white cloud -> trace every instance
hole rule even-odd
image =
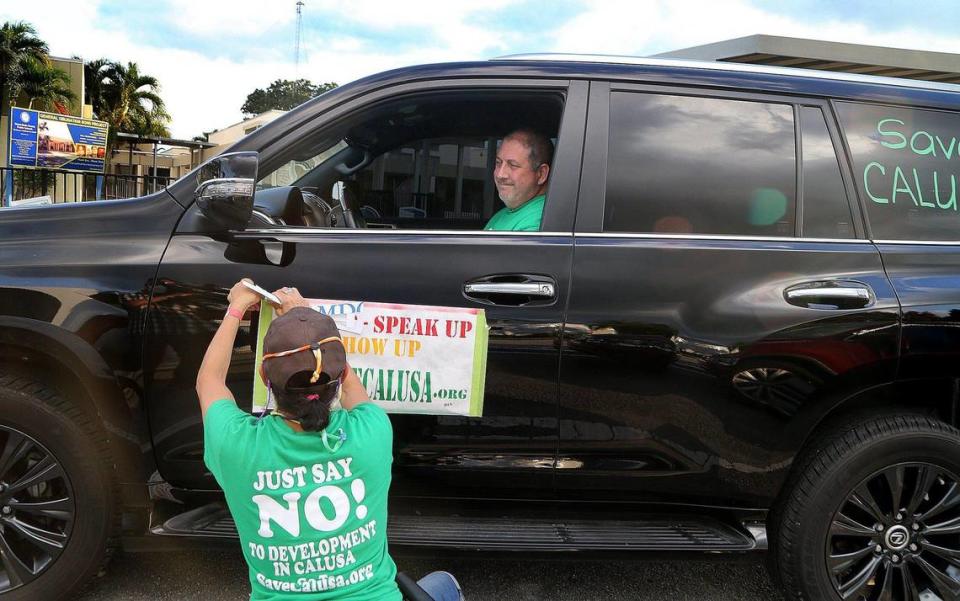
[[[93,18],[102,1],[50,0],[39,3],[0,8],[0,20],[25,20],[32,23],[55,55],[134,61],[162,83],[162,95],[173,118],[172,134],[186,138],[241,120],[240,107],[248,93],[277,79],[298,76],[317,82],[334,81],[342,84],[366,75],[401,66],[435,62],[482,59],[504,53],[549,51],[643,55],[758,33],[952,52],[960,47],[960,38],[905,28],[880,33],[862,23],[831,21],[809,24],[750,5],[743,0],[723,2],[690,0],[609,1],[589,0],[580,14],[539,39],[551,40],[552,47],[529,47],[520,31],[481,25],[483,16],[500,9],[499,23],[517,0],[373,1],[304,0],[304,62],[296,72],[292,63],[294,1],[267,4],[253,0],[219,1],[171,0],[160,8],[145,6],[143,11],[156,11],[156,20],[167,28],[175,26],[186,35],[243,40],[264,32],[277,33],[270,46],[247,55],[264,57],[243,60],[209,56],[195,50],[149,46],[141,40],[142,31],[114,28]],[[398,50],[385,42],[377,46],[350,34],[356,26],[382,31],[386,39],[422,34],[425,44],[408,43]],[[344,25],[336,36],[319,36],[310,31],[310,23],[326,19]]]
[[[756,34],[762,34],[935,51],[956,52],[960,45],[960,36],[935,35],[911,28],[893,29],[881,33],[857,21],[824,20],[818,23],[803,22],[759,8],[742,0],[730,0],[723,2],[696,0],[660,0],[643,2],[590,0],[588,9],[552,32],[554,52],[613,54],[645,54],[662,52]]]
[[[203,0],[168,0],[170,4],[165,16],[171,25],[177,26],[186,31],[203,35],[208,34],[239,36],[253,34],[285,25],[292,25],[295,19],[295,2],[266,4],[261,0],[231,0],[227,2]]]
[[[459,0],[453,3],[448,0],[394,1],[381,0],[351,3],[347,3],[337,0],[311,0],[305,8],[305,15],[329,15],[341,21],[376,30],[394,33],[407,31],[414,35],[424,35],[427,39],[440,41],[437,49],[448,53],[446,60],[461,58],[479,58],[481,52],[505,47],[503,32],[474,25],[476,18],[509,6],[519,0]]]
[[[0,20],[25,20],[33,24],[56,56],[79,55],[88,60],[102,57],[138,63],[142,72],[158,77],[163,89],[161,94],[173,119],[171,130],[175,137],[187,138],[241,120],[240,108],[248,93],[277,79],[299,76],[318,82],[333,81],[342,84],[379,71],[412,64],[484,58],[483,48],[498,45],[498,35],[465,23],[471,13],[503,4],[508,0],[444,4],[416,9],[402,2],[362,3],[343,5],[329,3],[333,16],[373,27],[420,27],[441,37],[439,45],[418,47],[402,52],[373,48],[349,35],[349,29],[334,39],[312,41],[305,12],[304,46],[306,59],[296,72],[292,61],[260,60],[239,61],[206,56],[194,50],[148,46],[138,39],[138,31],[111,29],[93,18],[102,2],[92,1],[81,4],[60,0],[50,0],[35,15],[20,9],[16,15],[0,6]],[[183,31],[190,33],[209,31],[211,35],[241,35],[286,27],[292,35],[293,3],[281,16],[274,5],[265,10],[263,4],[250,0],[229,3],[174,0],[162,16],[167,26],[179,22]],[[318,12],[325,3],[312,1],[304,10]],[[277,39],[278,44],[292,46],[292,40]],[[272,46],[264,55],[277,56]]]
[[[32,23],[41,38],[47,42],[54,56],[79,55],[87,60],[104,57],[124,62],[137,62],[142,72],[157,77],[161,84],[161,94],[173,119],[172,134],[176,137],[190,138],[204,131],[230,124],[240,119],[240,107],[247,93],[253,90],[251,72],[281,72],[288,66],[262,63],[253,67],[224,59],[207,57],[195,51],[146,46],[137,39],[138,32],[108,29],[94,19],[78,18],[76,3],[57,0],[45,3],[42,18],[29,15],[6,15],[0,8],[0,19],[22,19]],[[82,8],[93,15],[99,2],[89,2]]]

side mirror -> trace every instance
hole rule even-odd
[[[243,229],[249,222],[252,216],[255,187],[258,165],[258,152],[237,152],[222,155],[214,158],[200,168],[197,173],[197,187],[194,194],[194,199],[203,216],[215,224],[219,229],[230,230]]]

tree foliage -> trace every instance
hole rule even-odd
[[[156,77],[141,73],[138,63],[129,62],[125,64],[101,58],[84,63],[85,85],[85,101],[93,107],[93,113],[97,118],[108,122],[111,127],[110,146],[117,132],[135,133],[144,136],[170,136],[168,128],[170,117],[160,96],[160,84]]]
[[[104,93],[106,74],[106,70],[111,66],[112,62],[105,58],[102,58],[84,62],[84,102],[92,106],[93,113],[99,117],[104,111],[105,103]]]
[[[273,109],[289,110],[329,90],[336,88],[338,84],[331,82],[315,84],[306,79],[288,80],[277,79],[265,89],[258,88],[249,94],[240,110],[245,114],[251,116]]]
[[[66,110],[66,106],[72,104],[77,98],[76,94],[70,88],[70,76],[66,71],[30,57],[24,62],[20,85],[20,95],[26,98],[28,102],[27,108],[50,111]]]
[[[113,132],[121,131],[150,136],[170,136],[167,126],[170,119],[160,94],[160,82],[155,77],[141,73],[138,64],[130,61],[125,65],[111,61],[102,71],[102,106],[97,116],[110,124]]]
[[[18,21],[14,22],[7,21],[0,28],[0,111],[5,115],[14,99],[20,94],[24,85],[24,75],[32,62],[46,66],[50,65],[49,51],[46,43],[36,37],[36,32],[33,27],[26,23]]]

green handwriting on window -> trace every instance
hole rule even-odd
[[[897,150],[907,148],[915,155],[941,157],[949,160],[954,156],[955,150],[960,156],[960,150],[957,146],[957,138],[952,136],[947,140],[937,135],[921,130],[914,132],[907,137],[908,130],[905,134],[901,129],[906,128],[903,120],[892,118],[885,118],[877,122],[877,133],[884,138],[880,142],[884,147]]]
[[[863,169],[863,184],[868,197],[874,202],[880,204],[894,204],[910,200],[915,207],[950,209],[957,211],[957,176],[952,173],[942,174],[936,170],[919,170],[913,167],[906,170],[898,165],[891,170],[879,162],[873,161]],[[949,187],[949,197],[945,191]]]
[[[876,161],[872,161],[863,168],[862,178],[864,189],[871,201],[878,204],[891,205],[907,203],[919,208],[957,211],[957,174],[946,170],[920,166],[889,165]],[[960,146],[956,137],[946,138],[923,130],[911,131],[902,119],[884,118],[877,121],[876,130],[881,146],[894,150],[904,150],[917,156],[928,156],[949,160],[956,156],[960,160]]]

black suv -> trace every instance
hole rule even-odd
[[[297,285],[305,296],[485,308],[491,328],[484,417],[392,415],[396,444],[390,535],[391,545],[524,552],[754,551],[769,548],[773,569],[789,599],[952,600],[960,598],[960,213],[956,202],[960,155],[960,92],[954,85],[741,65],[604,58],[527,56],[483,62],[413,67],[372,76],[334,90],[283,116],[159,193],[137,199],[6,210],[0,213],[0,586],[9,599],[51,599],[72,594],[128,536],[236,536],[216,483],[202,463],[202,426],[193,384],[202,355],[225,310],[228,286],[246,275],[266,288]],[[557,140],[541,232],[481,231],[500,205],[490,178],[498,139],[518,126],[538,129]],[[250,407],[256,321],[243,323],[228,383],[242,406]],[[472,294],[467,283],[491,284]]]

